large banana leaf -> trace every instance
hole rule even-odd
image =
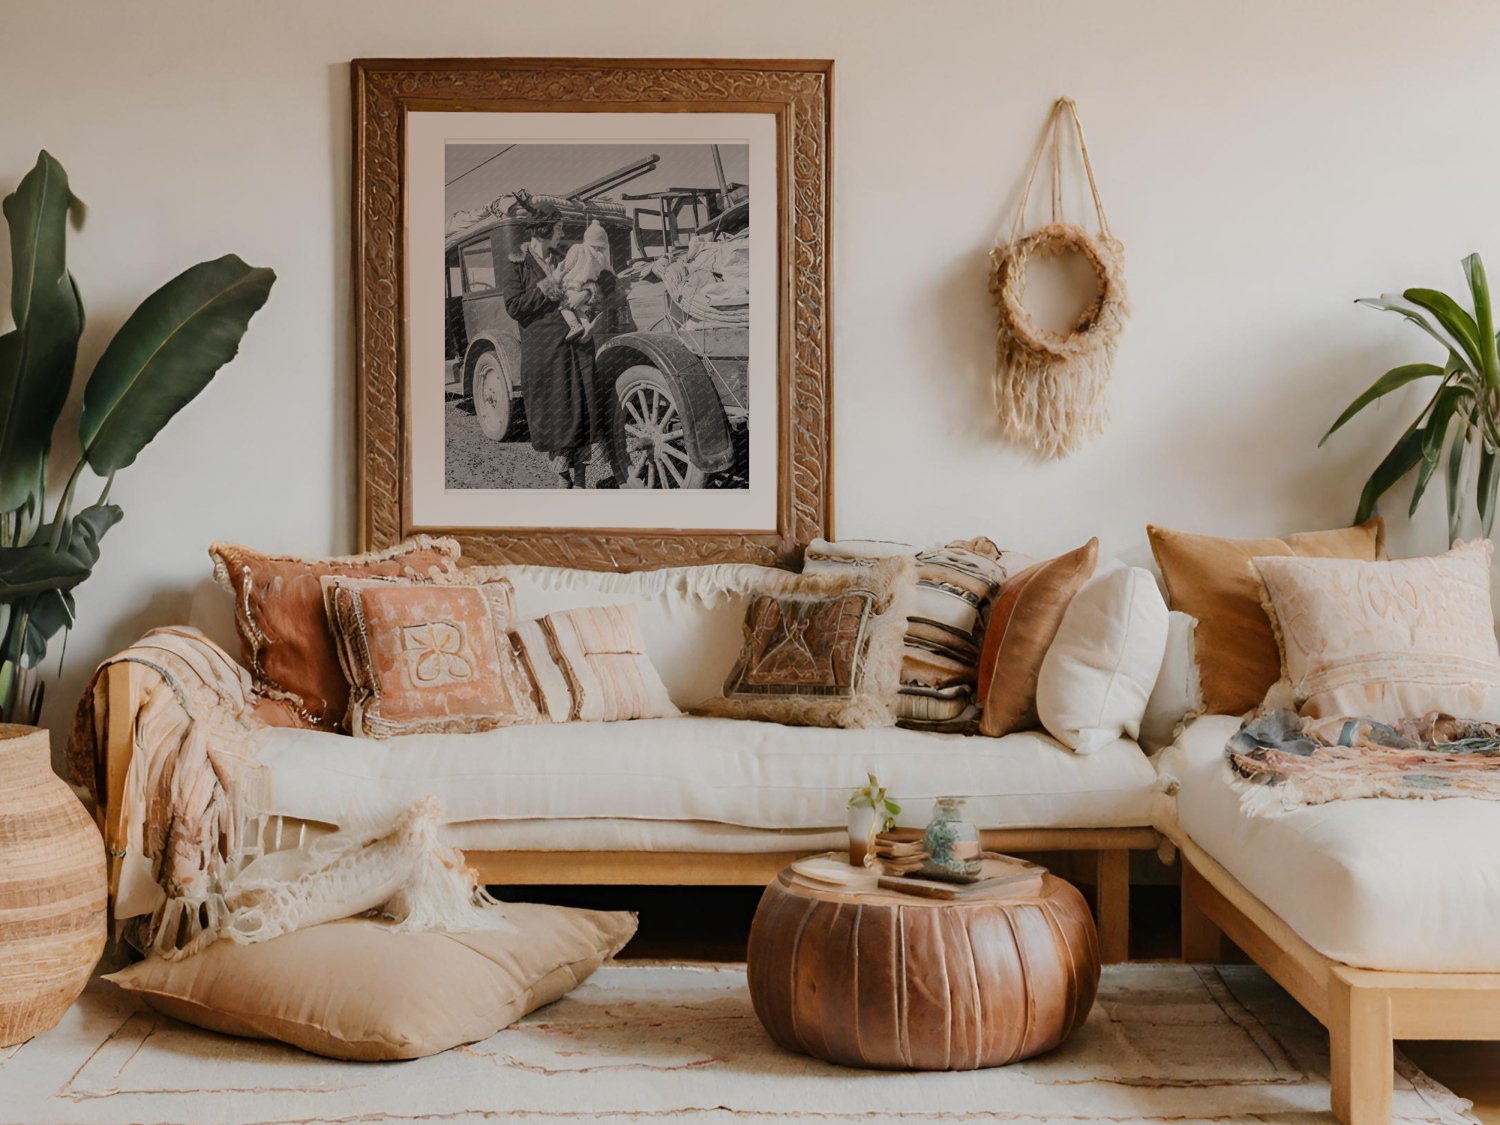
[[[1378,379],[1349,405],[1318,443],[1322,446],[1328,438],[1369,404],[1407,384],[1422,378],[1442,376],[1445,372],[1443,368],[1433,364],[1421,363],[1403,365],[1392,369]]]
[[[13,511],[37,496],[54,425],[68,397],[83,320],[82,305],[65,263],[66,220],[74,201],[62,166],[45,151],[14,192],[3,200],[3,210],[10,232],[12,267],[11,307],[16,328],[0,337],[0,511]]]
[[[251,316],[266,302],[276,275],[269,268],[252,268],[232,254],[191,267],[145,299],[112,339],[93,371],[86,386],[80,423],[80,440],[87,463],[101,477],[131,464],[171,417],[204,388],[220,367],[234,357]]]
[[[21,560],[33,569],[23,574],[29,579],[25,593],[0,591],[0,599],[14,600],[11,620],[17,633],[11,637],[5,653],[13,657],[19,655],[27,667],[35,667],[45,658],[49,641],[61,630],[73,624],[75,607],[71,589],[88,577],[100,556],[100,541],[106,532],[124,517],[118,505],[93,505],[84,509],[64,523],[56,551],[48,546],[45,554],[38,553]],[[37,541],[42,544],[51,540],[51,528],[43,528],[38,532]]]
[[[55,549],[46,543],[33,543],[17,547],[0,547],[0,599],[9,602],[44,591],[70,589],[88,577],[92,567],[65,551]]]

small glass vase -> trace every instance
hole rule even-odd
[[[957,797],[937,798],[934,815],[924,831],[923,844],[928,857],[921,872],[928,877],[960,882],[972,882],[978,878],[982,868],[981,847],[977,828],[965,818],[965,800]]]

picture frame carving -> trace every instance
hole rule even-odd
[[[384,548],[416,532],[451,534],[461,542],[465,559],[485,564],[528,563],[620,571],[715,562],[796,563],[806,542],[833,534],[830,263],[832,62],[828,60],[695,59],[458,58],[454,59],[358,59],[351,64],[353,125],[352,218],[358,537],[361,549]],[[412,520],[409,331],[406,303],[407,115],[425,111],[768,114],[775,118],[777,271],[775,527],[748,530],[553,526],[475,528],[420,524]]]

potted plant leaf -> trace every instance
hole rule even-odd
[[[895,826],[895,818],[901,811],[901,806],[889,798],[886,787],[881,784],[874,773],[868,772],[866,785],[856,790],[847,801],[850,863],[857,866],[863,863],[865,855],[873,848],[876,835]]]
[[[80,211],[63,167],[46,151],[2,204],[11,244],[13,330],[0,336],[0,721],[35,724],[43,702],[42,682],[28,683],[54,637],[74,622],[74,589],[89,576],[99,559],[101,539],[124,515],[108,498],[115,473],[129,466],[172,417],[194,398],[235,354],[251,317],[266,301],[276,276],[271,269],[251,267],[232,254],[194,265],[148,296],[120,327],[94,365],[85,384],[77,434],[78,458],[49,512],[47,466],[58,422],[71,390],[85,314],[80,292],[65,263],[68,214]],[[86,467],[105,481],[97,499],[75,509],[76,494]]]
[[[1476,510],[1485,536],[1491,534],[1496,512],[1496,496],[1500,483],[1500,423],[1500,363],[1491,301],[1481,257],[1475,252],[1462,260],[1473,311],[1443,292],[1419,287],[1356,302],[1399,314],[1430,336],[1447,354],[1443,363],[1409,363],[1388,370],[1346,408],[1322,439],[1319,446],[1364,408],[1408,384],[1426,379],[1438,380],[1432,394],[1368,479],[1361,495],[1354,522],[1361,522],[1373,515],[1381,497],[1409,472],[1417,472],[1408,513],[1414,514],[1440,464],[1444,468],[1449,542],[1458,539],[1466,510]]]

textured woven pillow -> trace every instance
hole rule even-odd
[[[542,715],[554,722],[582,721],[604,722],[680,715],[645,651],[635,604],[624,603],[555,613],[516,626],[511,638],[534,687]]]
[[[452,572],[460,550],[457,541],[419,536],[385,551],[325,559],[266,554],[243,546],[215,542],[210,548],[216,582],[233,597],[242,657],[258,692],[286,704],[286,714],[314,728],[336,730],[344,719],[348,702],[348,689],[324,609],[320,580],[323,576],[424,578]]]
[[[106,977],[164,1014],[205,1029],[248,1038],[280,1040],[316,1054],[343,1060],[374,1061],[418,1058],[490,1037],[527,1013],[566,994],[626,944],[637,928],[634,914],[508,902],[503,909],[516,932],[392,932],[388,921],[352,919],[320,925],[249,946],[224,939],[181,961],[149,959]]]
[[[978,689],[981,702],[980,733],[995,737],[1040,726],[1035,702],[1040,667],[1074,596],[1094,572],[1098,551],[1097,537],[1076,550],[1028,568],[1006,582],[994,606],[985,634],[978,679]]]
[[[1236,540],[1189,534],[1148,525],[1147,531],[1172,610],[1188,613],[1199,620],[1195,641],[1204,708],[1208,713],[1238,715],[1257,707],[1280,673],[1280,664],[1275,639],[1261,602],[1261,586],[1251,560],[1259,556],[1327,557],[1373,561],[1384,557],[1384,523],[1377,517],[1355,527],[1260,539]]]
[[[702,708],[708,714],[797,725],[841,727],[885,727],[894,723],[907,611],[916,565],[908,555],[875,560],[872,565],[804,575],[778,583],[775,592],[758,594],[749,601],[744,622],[745,639],[740,656],[724,686],[724,697]]]
[[[531,685],[513,653],[508,631],[512,614],[512,585],[507,581],[422,583],[390,579],[355,579],[332,576],[321,579],[327,617],[334,632],[339,658],[350,688],[348,728],[355,736],[382,738],[414,733],[469,733],[540,720]]]
[[[1438,712],[1466,719],[1500,722],[1500,651],[1496,642],[1490,590],[1492,545],[1487,540],[1458,545],[1443,556],[1375,562],[1269,557],[1255,560],[1283,656],[1284,680],[1270,695],[1275,704],[1288,694],[1303,715],[1318,718],[1367,716],[1388,723]]]
[[[896,713],[898,725],[920,729],[959,731],[972,729],[979,713],[974,696],[984,624],[994,598],[1007,576],[1029,564],[1029,559],[999,549],[989,538],[979,537],[920,551],[907,545],[874,541],[814,541],[804,552],[804,573],[821,573],[871,565],[878,558],[909,554],[917,560],[916,584],[910,600]]]

